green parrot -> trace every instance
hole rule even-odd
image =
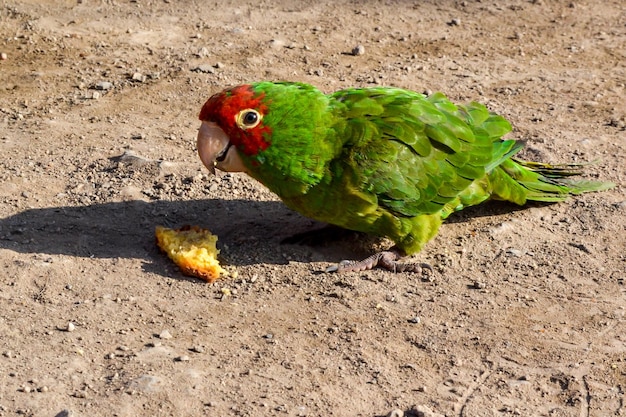
[[[358,271],[380,266],[393,271],[423,271],[427,264],[401,263],[397,258],[419,252],[425,243],[434,237],[443,221],[452,213],[490,199],[505,200],[522,206],[528,201],[555,202],[565,200],[569,195],[609,189],[612,183],[569,179],[571,175],[580,174],[578,165],[551,165],[520,160],[513,157],[523,146],[522,142],[501,138],[511,130],[511,125],[503,117],[489,112],[484,105],[474,102],[464,105],[455,105],[439,92],[429,96],[399,88],[381,87],[344,89],[328,95],[307,84],[287,82],[259,82],[230,88],[212,96],[203,106],[199,115],[201,123],[197,139],[198,153],[204,165],[211,171],[245,172],[276,193],[287,206],[307,217],[344,228],[391,239],[395,244],[393,250],[380,252],[360,261],[343,261],[327,271]]]

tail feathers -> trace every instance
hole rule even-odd
[[[614,183],[584,180],[576,180],[568,177],[582,174],[583,165],[577,164],[567,164],[555,165],[519,160],[514,158],[505,161],[492,173],[496,176],[491,181],[493,189],[493,197],[511,201],[521,205],[528,201],[558,202],[565,200],[568,196],[591,192],[607,190],[615,186]]]
[[[560,178],[579,175],[582,175],[584,171],[583,169],[586,164],[551,164],[536,162],[520,160],[516,158],[512,158],[516,163],[525,167],[544,176],[554,178]]]

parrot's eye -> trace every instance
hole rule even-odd
[[[259,112],[253,109],[246,109],[239,112],[236,116],[235,121],[239,128],[244,129],[250,129],[256,127],[260,122],[263,116]]]
[[[243,117],[243,123],[246,125],[252,125],[256,123],[258,119],[258,117],[257,113],[253,112],[246,112]]]

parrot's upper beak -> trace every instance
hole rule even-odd
[[[241,160],[237,151],[226,134],[216,123],[212,122],[203,121],[200,127],[197,138],[197,143],[198,153],[204,165],[208,168],[211,173],[215,174],[215,168],[225,171],[232,172],[247,172],[246,168]]]

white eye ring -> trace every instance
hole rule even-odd
[[[245,109],[237,113],[235,117],[235,121],[238,127],[244,130],[251,129],[259,125],[262,119],[262,115],[258,111],[254,109]]]

